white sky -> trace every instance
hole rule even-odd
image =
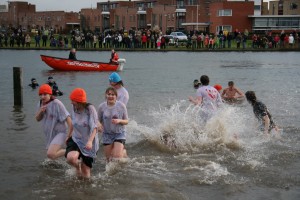
[[[22,1],[27,2],[31,4],[35,4],[36,6],[36,10],[39,11],[52,11],[61,10],[65,11],[70,12],[70,11],[79,12],[81,8],[96,8],[97,2],[107,2],[107,0],[15,0],[18,1]],[[0,4],[7,4],[7,0],[0,0]],[[264,0],[264,2],[267,2],[271,0],[269,0]],[[9,0],[12,1],[16,1],[14,0]],[[122,0],[125,1],[129,1],[127,0]],[[110,0],[112,1],[114,0]]]

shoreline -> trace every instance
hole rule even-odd
[[[241,49],[233,48],[229,49],[225,48],[219,49],[195,49],[183,47],[177,47],[179,48],[172,47],[172,49],[168,48],[164,49],[147,49],[135,48],[131,49],[121,48],[95,48],[97,49],[91,48],[79,48],[75,50],[80,51],[111,51],[111,49],[115,49],[117,51],[122,52],[120,51],[131,52],[177,52],[175,51],[182,52],[296,52],[300,51],[300,48],[286,48],[266,49],[256,49],[248,48],[250,49],[245,49],[239,48]],[[51,48],[45,47],[47,48],[25,47],[1,47],[0,50],[47,50],[64,51],[68,51],[72,48]]]

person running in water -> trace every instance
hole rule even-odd
[[[260,130],[264,132],[266,134],[270,134],[271,130],[274,129],[278,135],[279,128],[278,127],[273,120],[271,115],[268,109],[265,104],[260,101],[258,101],[256,95],[254,91],[247,91],[245,94],[247,101],[252,105],[254,114],[256,118],[257,118],[260,124]]]
[[[61,101],[55,98],[52,94],[52,88],[47,84],[43,84],[39,89],[39,95],[40,99],[35,117],[38,122],[41,121],[42,123],[43,131],[46,137],[46,141],[47,157],[53,160],[64,155],[65,153],[65,143],[67,135],[72,131],[73,127],[71,118],[69,113]]]
[[[202,86],[198,88],[196,94],[196,98],[190,96],[189,99],[193,104],[201,106],[202,110],[202,117],[204,122],[205,122],[213,116],[221,105],[223,104],[220,94],[214,87],[209,85],[209,78],[207,75],[203,75],[200,77],[200,81],[202,85]]]

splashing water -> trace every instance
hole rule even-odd
[[[145,138],[157,144],[164,145],[170,148],[175,149],[178,151],[194,151],[214,149],[219,146],[225,146],[228,148],[239,148],[239,143],[236,138],[238,134],[242,132],[246,129],[245,124],[245,117],[243,117],[241,112],[238,107],[227,107],[222,109],[205,124],[201,123],[201,117],[200,112],[204,111],[200,107],[196,107],[191,105],[186,105],[186,101],[181,101],[181,102],[173,105],[169,108],[161,108],[157,111],[152,111],[151,115],[154,118],[155,124],[153,128],[139,128]]]

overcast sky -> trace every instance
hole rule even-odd
[[[27,2],[31,4],[35,4],[36,6],[36,10],[39,11],[52,11],[61,10],[65,11],[70,12],[70,11],[79,12],[81,8],[96,8],[97,2],[107,2],[107,0],[25,0],[27,1],[21,0],[17,0],[18,1],[22,1]],[[7,0],[0,0],[0,4],[7,4]],[[266,2],[270,0],[264,0]],[[15,1],[16,0],[11,0],[11,1]],[[125,0],[123,1],[127,1],[129,0]]]

